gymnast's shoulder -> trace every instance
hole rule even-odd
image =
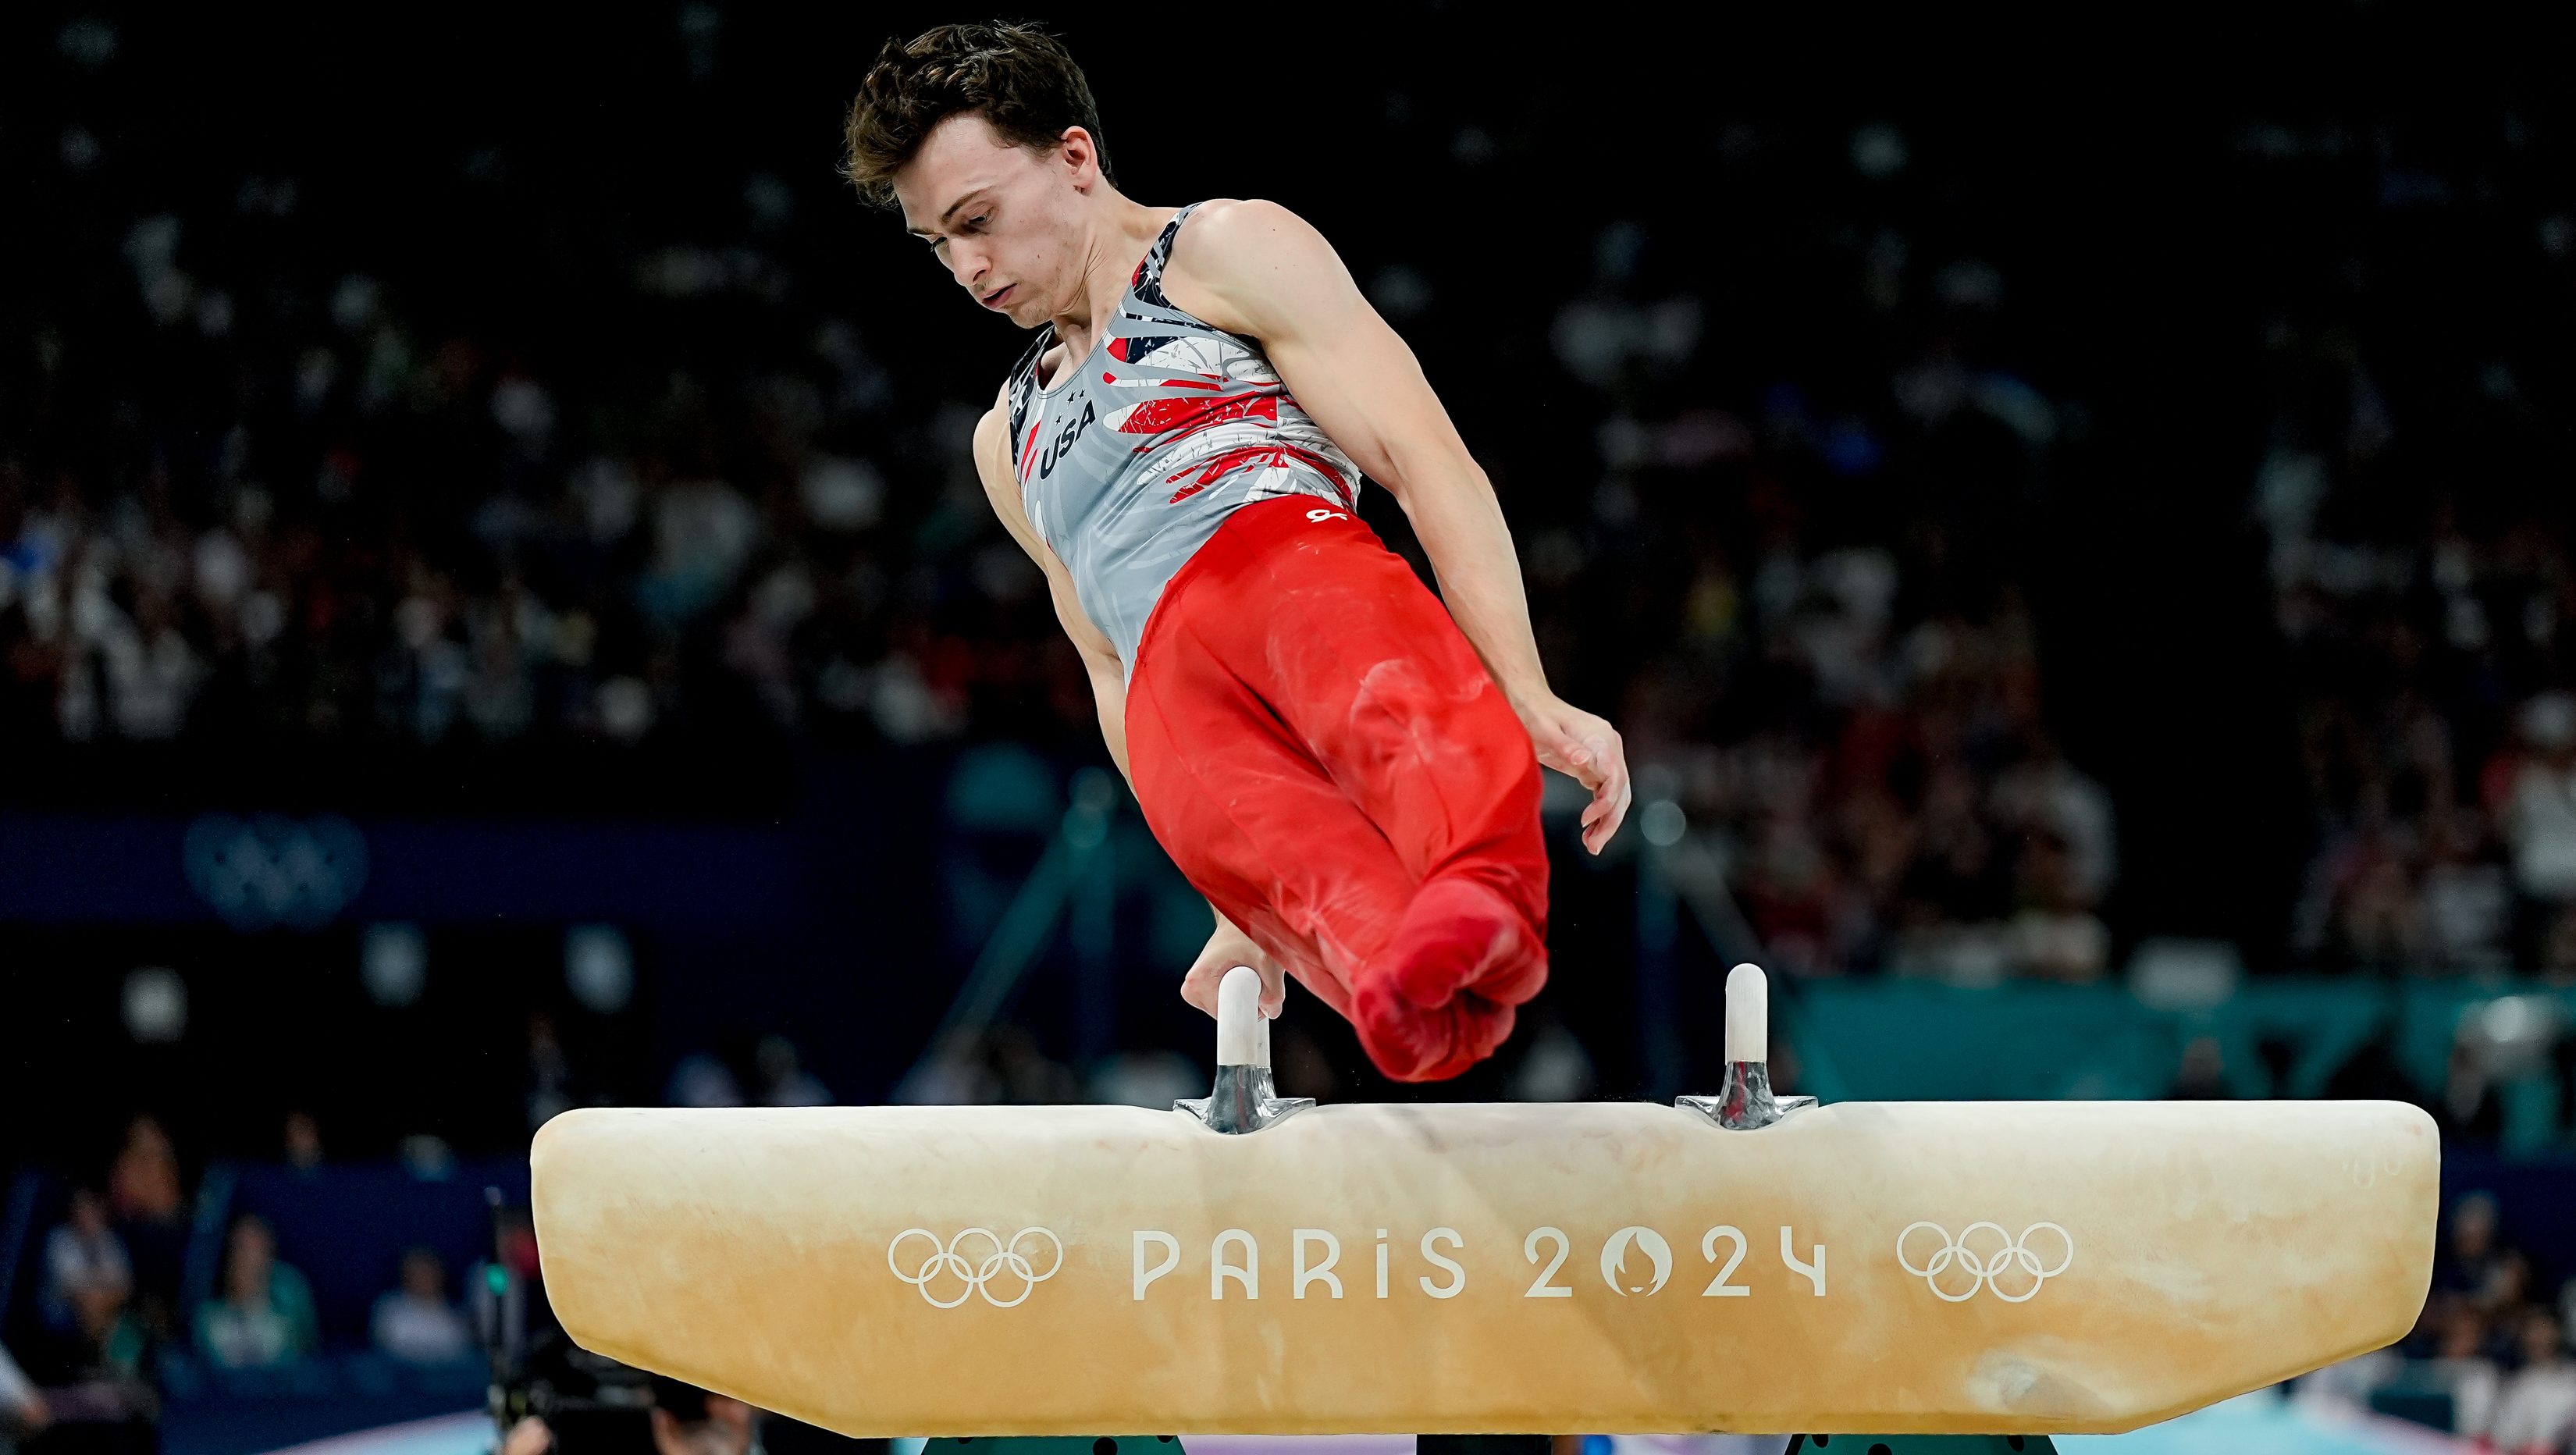
[[[1288,207],[1265,199],[1215,199],[1202,204],[1176,236],[1164,275],[1167,294],[1215,325],[1260,336],[1285,313],[1355,289],[1337,253],[1319,231]],[[1204,312],[1191,299],[1205,302]]]

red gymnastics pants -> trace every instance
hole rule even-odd
[[[1398,1081],[1451,1078],[1492,1053],[1511,1031],[1515,1010],[1544,984],[1547,865],[1539,821],[1540,773],[1529,737],[1444,607],[1362,521],[1312,496],[1270,498],[1236,510],[1169,582],[1143,633],[1126,695],[1125,722],[1132,782],[1149,826],[1195,888],[1294,976],[1351,1022],[1375,1065]]]

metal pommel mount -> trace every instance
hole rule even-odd
[[[1774,1097],[1767,1068],[1767,981],[1762,969],[1750,963],[1735,965],[1727,980],[1724,1038],[1727,1066],[1720,1094],[1714,1097],[1684,1095],[1676,1098],[1675,1106],[1701,1113],[1720,1126],[1732,1130],[1753,1130],[1769,1126],[1796,1112],[1817,1105],[1814,1096]]]
[[[1218,996],[1218,1065],[1210,1097],[1175,1101],[1174,1110],[1191,1115],[1213,1131],[1230,1135],[1257,1132],[1317,1103],[1307,1098],[1280,1098],[1275,1095],[1268,1021],[1258,1012],[1262,986],[1257,970],[1240,965],[1230,968],[1221,981]]]

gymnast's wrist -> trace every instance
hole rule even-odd
[[[1507,702],[1517,716],[1526,724],[1544,716],[1562,704],[1550,690],[1543,678],[1533,682],[1508,683],[1498,680]]]

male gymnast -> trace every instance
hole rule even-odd
[[[1039,332],[974,433],[975,462],[994,511],[1047,576],[1056,612],[1087,667],[1105,740],[1158,840],[1215,911],[1214,932],[1182,983],[1183,997],[1213,1015],[1218,978],[1235,963],[1261,971],[1265,1015],[1280,1013],[1284,968],[1350,1021],[1375,1065],[1396,1080],[1444,1080],[1492,1054],[1546,978],[1547,865],[1539,820],[1541,765],[1571,775],[1593,794],[1580,819],[1585,847],[1597,855],[1622,822],[1631,792],[1619,734],[1550,692],[1537,653],[1512,541],[1495,496],[1406,345],[1368,304],[1330,244],[1299,216],[1268,200],[1215,200],[1176,209],[1133,202],[1114,186],[1089,85],[1061,42],[1032,26],[967,23],[885,46],[847,117],[845,173],[868,201],[893,207],[975,301]],[[1362,474],[1391,492],[1421,540],[1441,586],[1436,598],[1354,513]]]

